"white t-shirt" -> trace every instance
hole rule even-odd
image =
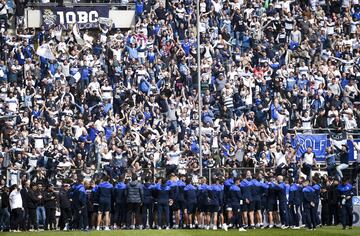
[[[305,153],[303,159],[304,163],[308,164],[309,165],[313,165],[314,163],[314,157],[315,157],[314,153],[309,153],[311,154]]]

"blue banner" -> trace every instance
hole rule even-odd
[[[296,141],[297,139],[297,143],[299,146],[299,148],[297,152],[297,157],[299,158],[304,152],[305,154],[307,147],[311,147],[316,157],[317,162],[318,161],[324,161],[325,159],[326,149],[329,145],[329,143],[328,138],[326,134],[297,134]]]
[[[354,146],[352,142],[348,140],[347,142],[349,153],[349,161],[355,161],[357,157],[357,151]],[[354,142],[359,143],[360,143],[360,140],[354,140]]]

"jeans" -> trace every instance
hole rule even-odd
[[[343,170],[349,167],[349,165],[347,164],[342,163],[340,164],[336,167],[336,169],[338,174],[341,179],[343,178],[342,170]]]
[[[0,208],[0,230],[3,229],[9,229],[10,219],[10,214],[8,210],[8,208]]]
[[[45,208],[44,206],[40,206],[36,208],[37,221],[37,225],[40,226],[40,225],[45,226],[46,222],[46,213]],[[40,222],[41,220],[41,224]]]
[[[170,224],[169,205],[166,203],[159,203],[158,206],[158,226],[162,227],[162,221],[163,213],[165,214],[166,222],[166,226],[167,228]]]

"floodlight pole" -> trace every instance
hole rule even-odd
[[[199,122],[199,158],[200,176],[203,176],[202,152],[202,118],[201,89],[201,71],[200,73],[201,67],[200,46],[200,0],[197,0],[196,14],[197,16],[197,68],[198,88],[198,112],[199,118],[198,116]]]

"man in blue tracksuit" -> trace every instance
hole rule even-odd
[[[153,225],[153,219],[154,199],[154,191],[155,185],[150,182],[150,177],[146,177],[145,179],[145,183],[143,185],[143,190],[144,196],[142,209],[143,219],[143,226],[148,229],[152,227]]]
[[[170,187],[171,195],[173,199],[173,203],[169,206],[170,227],[177,228],[178,228],[177,221],[174,225],[173,214],[175,212],[177,212],[176,209],[177,208],[176,203],[178,192],[178,188],[177,177],[176,175],[172,173],[169,178],[170,179],[166,181],[166,185]],[[175,222],[177,220],[176,216],[175,218]]]
[[[211,185],[209,189],[209,197],[210,201],[209,206],[209,211],[212,217],[213,221],[213,230],[217,230],[218,214],[220,210],[220,206],[222,205],[223,201],[223,188],[219,183],[218,179],[214,178],[213,181],[214,184]]]
[[[281,220],[282,228],[287,228],[289,225],[288,209],[287,190],[288,186],[287,185],[284,181],[283,176],[278,176],[278,180],[279,196],[278,194],[279,202],[279,212]]]
[[[111,209],[112,201],[113,185],[109,183],[109,178],[106,174],[103,178],[103,181],[99,184],[97,188],[99,203],[98,215],[97,222],[97,230],[100,230],[100,225],[102,221],[103,214],[105,215],[104,224],[104,229],[109,231],[110,219],[109,213]]]
[[[254,211],[256,219],[257,225],[257,227],[263,227],[263,224],[261,210],[261,197],[263,189],[262,183],[260,182],[256,179],[252,179],[252,182],[253,186],[252,191],[254,206]]]
[[[305,223],[307,228],[310,229],[315,229],[316,227],[315,214],[316,214],[315,209],[315,191],[311,185],[309,185],[309,180],[305,180],[303,184],[303,188],[302,193],[303,191],[303,205],[305,217]]]
[[[247,231],[243,228],[242,217],[242,210],[241,208],[243,204],[243,197],[240,186],[240,179],[235,179],[235,183],[229,188],[228,197],[228,203],[231,207],[233,214],[232,223],[234,226],[239,228],[239,231]]]
[[[171,188],[168,184],[167,185],[163,179],[164,178],[159,178],[155,187],[154,188],[155,195],[157,203],[158,213],[157,211],[158,223],[158,230],[162,229],[162,220],[163,214],[165,215],[166,223],[166,229],[169,229],[170,225],[170,216],[169,205],[172,205],[173,201],[172,193]]]
[[[185,183],[186,177],[183,175],[181,175],[179,180],[176,181],[175,196],[176,196],[175,201],[173,207],[174,212],[175,210],[175,223],[176,223],[173,228],[175,229],[179,228],[181,220],[180,217],[181,215],[184,216],[185,202],[184,193],[184,189],[186,185]],[[182,219],[183,224],[185,223],[184,219]]]
[[[254,223],[254,211],[253,190],[252,175],[250,171],[246,171],[246,177],[245,179],[241,181],[240,185],[243,197],[244,202],[243,207],[243,216],[245,227],[245,228],[249,226],[252,228],[255,226]],[[249,217],[248,219],[248,215],[249,213]]]
[[[276,183],[275,177],[271,177],[270,180],[270,182],[268,182],[268,189],[267,208],[269,223],[269,228],[273,228],[274,226],[274,222],[278,208],[277,198],[278,192],[278,187]]]
[[[197,200],[197,188],[193,185],[191,184],[191,180],[190,178],[186,180],[186,185],[184,188],[185,209],[184,212],[185,218],[188,226],[191,230],[194,226],[193,223],[194,217],[195,219]]]
[[[113,189],[114,195],[114,204],[115,202],[114,209],[115,209],[114,216],[114,222],[115,228],[122,227],[126,227],[126,215],[127,211],[126,206],[126,190],[127,186],[124,182],[124,177],[120,177],[119,181],[114,187],[114,191]]]
[[[293,179],[290,179],[289,200],[288,198],[289,212],[289,218],[290,224],[293,229],[299,229],[300,213],[300,208],[302,201],[302,187],[293,181]]]
[[[315,222],[317,226],[320,226],[321,224],[320,218],[318,213],[318,209],[320,200],[320,194],[321,186],[320,181],[319,179],[314,177],[313,180],[313,186],[312,186],[315,191],[315,213],[316,211],[315,218]]]
[[[202,177],[200,180],[200,184],[198,187],[198,194],[197,198],[198,206],[198,214],[199,212],[198,219],[199,227],[208,229],[209,227],[209,218],[207,217],[209,214],[209,205],[210,201],[209,194],[209,186],[207,185],[207,181],[205,177]]]
[[[338,196],[341,213],[341,222],[344,230],[348,226],[350,230],[352,228],[353,218],[353,212],[352,197],[355,195],[353,186],[345,179],[343,179],[342,184],[340,184],[337,188],[338,192]]]
[[[226,212],[226,224],[223,225],[223,228],[227,228],[227,225],[230,224],[230,220],[232,219],[232,210],[231,205],[226,204],[230,202],[228,200],[229,196],[229,192],[230,188],[234,183],[234,179],[231,177],[230,173],[228,173],[228,177],[224,182],[224,209]]]
[[[72,187],[70,194],[70,199],[72,204],[72,208],[74,212],[74,223],[72,227],[76,229],[87,230],[88,225],[87,206],[87,200],[86,191],[84,186],[82,182],[83,182],[83,177],[79,176],[77,181]]]

